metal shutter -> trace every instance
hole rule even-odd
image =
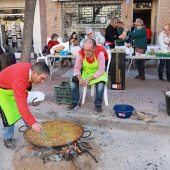
[[[78,1],[80,2],[62,2],[62,20],[63,26],[62,24],[63,30],[63,41],[68,41],[69,38],[73,31],[77,32],[78,33],[80,40],[83,36],[84,38],[84,33],[85,27],[89,27],[90,26],[96,30],[101,32],[102,36],[103,35],[105,34],[105,30],[107,26],[110,22],[110,19],[115,16],[119,17],[121,20],[122,6],[122,0],[112,1],[90,1],[86,0],[86,2]]]

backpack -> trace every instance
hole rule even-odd
[[[9,55],[10,55],[12,64],[15,64],[16,62],[16,58],[14,53],[12,52],[10,52]]]

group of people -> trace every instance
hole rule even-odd
[[[45,46],[45,50],[43,50],[43,53],[48,54],[50,54],[50,50],[53,46],[58,45],[60,44],[58,40],[58,34],[55,34],[55,33],[51,35],[51,40],[49,40],[47,46]],[[77,33],[75,32],[73,32],[69,40],[69,43],[70,47],[73,46],[79,46],[80,44],[80,42],[77,36]],[[72,59],[70,58],[66,59],[63,59],[62,64],[62,66],[67,66],[65,65],[72,66]],[[58,60],[58,58],[55,59]]]
[[[70,79],[71,91],[71,97],[72,103],[69,107],[70,110],[74,109],[79,103],[80,97],[79,86],[85,86],[95,84],[96,90],[94,104],[94,111],[98,113],[102,112],[102,106],[104,91],[105,86],[107,82],[107,77],[105,70],[105,64],[108,59],[108,54],[103,44],[107,43],[111,48],[115,48],[115,42],[118,40],[126,40],[127,34],[133,38],[135,47],[136,47],[136,52],[140,54],[145,52],[147,48],[147,36],[146,30],[143,22],[140,18],[136,19],[134,31],[126,29],[120,34],[117,29],[120,23],[121,23],[118,17],[114,17],[111,21],[109,25],[106,29],[105,38],[100,33],[96,32],[91,28],[86,28],[86,36],[85,41],[83,46],[78,53],[76,59],[74,66],[74,72]],[[18,63],[8,67],[1,72],[0,73],[0,113],[3,121],[2,136],[4,144],[8,149],[13,149],[17,146],[15,145],[14,132],[14,124],[22,117],[27,126],[31,126],[37,133],[42,133],[43,131],[41,124],[37,122],[35,118],[30,111],[27,104],[28,90],[30,90],[33,84],[43,83],[50,73],[50,69],[45,62],[38,62],[33,64],[27,63]],[[159,42],[161,50],[165,51],[168,50],[170,43],[170,24],[166,24],[163,29],[159,36]],[[137,63],[139,75],[134,78],[137,78],[143,80],[145,79],[144,65],[144,61],[140,59]],[[49,40],[48,45],[47,52],[55,45],[59,44],[57,34],[52,34],[50,42]],[[80,42],[77,38],[77,34],[73,32],[69,41],[71,46],[72,45],[78,46]],[[163,74],[162,76],[163,67],[165,63],[163,63],[159,68],[159,76],[160,80],[163,80]],[[167,71],[167,80],[170,80],[170,68],[168,65],[168,60],[166,61]],[[128,44],[127,47],[129,47],[133,44]],[[126,34],[123,32],[126,31]]]
[[[150,29],[147,25],[145,26],[142,19],[138,18],[136,20],[131,30],[124,28],[124,24],[117,17],[113,17],[111,21],[109,26],[106,28],[105,39],[108,44],[109,44],[110,48],[115,48],[115,41],[119,47],[120,46],[124,45],[125,40],[127,37],[123,35],[126,35],[126,33],[129,37],[129,43],[126,44],[126,47],[131,47],[131,46],[135,47],[136,55],[140,55],[145,53],[147,49],[147,44],[150,44],[151,42],[152,31]],[[163,30],[159,35],[158,41],[160,50],[165,53],[169,50],[170,53],[170,24],[166,24],[163,26]],[[160,62],[158,70],[158,76],[160,80],[164,80],[163,75],[163,71],[166,64],[166,77],[168,82],[170,82],[170,61],[168,60],[160,60]],[[136,61],[136,62],[139,74],[134,78],[138,79],[145,80],[145,68],[144,64],[145,60],[141,59],[140,59]],[[122,33],[126,32],[125,33],[125,34]]]

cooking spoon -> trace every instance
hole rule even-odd
[[[42,132],[41,134],[44,139],[45,139],[46,143],[48,143],[48,142],[45,135],[43,131]]]

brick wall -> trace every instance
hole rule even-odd
[[[159,0],[158,16],[158,22],[157,29],[159,34],[162,30],[162,28],[166,23],[170,23],[170,9],[169,0]]]
[[[46,14],[47,34],[47,38],[50,38],[52,33],[56,33],[60,36],[58,37],[62,37],[62,25],[61,6],[61,2],[54,2],[51,0],[45,0],[46,8]],[[166,23],[170,22],[170,13],[169,0],[155,0],[154,3],[156,3],[156,8],[158,8],[158,10],[152,9],[152,12],[154,17],[151,18],[152,22],[152,26],[154,29],[155,33],[155,37],[157,37],[157,36],[162,30],[163,25]],[[125,27],[129,29],[131,28],[131,25],[133,21],[133,0],[130,0],[130,4],[126,4],[125,0],[122,0],[122,20],[125,24]],[[154,24],[153,20],[155,20],[156,26],[153,26]],[[157,5],[158,2],[158,7]]]
[[[59,37],[62,37],[62,27],[61,10],[61,2],[54,2],[50,0],[45,0],[46,6],[46,16],[47,32],[47,38],[50,38],[53,33],[57,33]]]
[[[127,4],[126,5],[125,0],[123,0],[122,3],[122,20],[125,24],[125,27],[129,29],[131,29],[131,27],[133,20],[133,1],[131,0],[129,4]]]

